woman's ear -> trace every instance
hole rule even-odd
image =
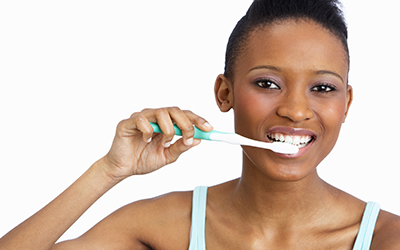
[[[219,108],[222,112],[228,112],[233,106],[233,90],[231,82],[222,74],[219,74],[217,78],[215,83],[214,90],[216,101]]]
[[[353,100],[353,90],[352,86],[348,85],[347,87],[346,100],[346,106],[345,115],[343,120],[343,124],[347,116],[348,112]]]

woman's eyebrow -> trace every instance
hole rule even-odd
[[[321,75],[326,74],[332,75],[338,78],[344,83],[344,80],[339,74],[332,71],[326,70],[318,70],[313,72],[317,75]],[[268,69],[279,72],[282,72],[283,70],[277,67],[269,65],[261,65],[250,69],[248,72],[248,73],[254,70],[261,69]]]
[[[320,75],[327,74],[332,75],[338,78],[344,83],[344,79],[337,73],[327,70],[320,70],[313,72],[318,75]]]
[[[248,73],[254,70],[261,69],[268,69],[280,72],[282,72],[282,70],[281,69],[274,66],[268,65],[259,65],[261,66],[257,66],[249,70]]]

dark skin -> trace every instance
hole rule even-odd
[[[228,79],[223,75],[218,76],[215,86],[216,101],[222,112],[234,111],[236,132],[257,140],[268,141],[271,132],[293,131],[309,135],[312,140],[295,156],[280,155],[267,150],[243,146],[243,173],[241,178],[209,188],[207,204],[206,237],[207,249],[352,249],[358,231],[365,206],[364,202],[326,183],[318,177],[316,168],[333,148],[352,101],[352,88],[347,84],[348,74],[348,65],[345,52],[339,39],[316,23],[304,20],[288,21],[272,24],[253,32],[248,41],[245,52],[237,61],[234,79]],[[97,162],[74,184],[45,208],[9,233],[0,240],[1,249],[122,249],[188,250],[190,237],[192,192],[171,193],[154,199],[135,202],[116,211],[79,238],[53,245],[60,235],[94,202],[104,193],[119,182],[132,175],[148,173],[175,161],[182,153],[199,144],[199,140],[193,140],[192,124],[208,132],[212,129],[204,119],[188,111],[182,111],[176,108],[139,111],[119,124],[113,145],[109,153]],[[371,249],[400,249],[400,217],[381,210],[376,226]],[[172,120],[183,130],[183,138],[170,145],[173,135]],[[153,135],[148,121],[159,123],[164,134]]]

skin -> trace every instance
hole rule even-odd
[[[241,178],[209,188],[207,204],[206,237],[207,249],[352,249],[366,204],[319,179],[316,168],[332,149],[338,137],[341,125],[346,118],[352,99],[352,88],[347,84],[348,66],[342,45],[336,37],[317,24],[306,20],[287,20],[254,31],[250,37],[245,51],[238,61],[234,79],[228,79],[223,75],[218,76],[215,86],[215,93],[217,104],[223,112],[234,110],[236,132],[251,138],[268,141],[267,135],[271,128],[282,130],[289,128],[303,129],[314,136],[312,143],[298,155],[290,158],[265,150],[243,146],[243,173]],[[207,132],[213,128],[202,118],[188,111],[183,111],[178,108],[165,108],[134,113],[130,118],[120,122],[110,152],[96,163],[62,194],[43,209],[0,239],[1,249],[178,249],[189,249],[192,192],[171,193],[157,198],[135,202],[116,211],[79,238],[54,245],[57,239],[102,195],[119,182],[132,175],[149,173],[177,160],[180,154],[199,144],[199,140],[193,140],[193,124]],[[385,211],[381,211],[376,226],[371,249],[400,249],[400,218]],[[172,120],[183,130],[183,138],[170,145],[173,135]],[[149,121],[158,123],[165,134],[153,134]]]

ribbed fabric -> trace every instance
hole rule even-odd
[[[189,250],[206,250],[205,241],[205,225],[206,213],[207,195],[207,191],[208,187],[201,186],[195,188],[193,192],[192,209],[192,217],[191,234]]]
[[[380,211],[380,205],[374,202],[368,202],[366,206],[361,224],[359,230],[353,250],[369,250],[370,248],[371,243],[375,227],[376,222]]]
[[[190,241],[189,250],[206,250],[205,237],[206,206],[207,202],[207,187],[203,186],[200,186],[195,188],[193,192],[192,209],[192,215],[191,236]],[[368,202],[364,211],[362,220],[353,250],[369,250],[370,248],[375,226],[380,210],[380,205],[374,202]]]

